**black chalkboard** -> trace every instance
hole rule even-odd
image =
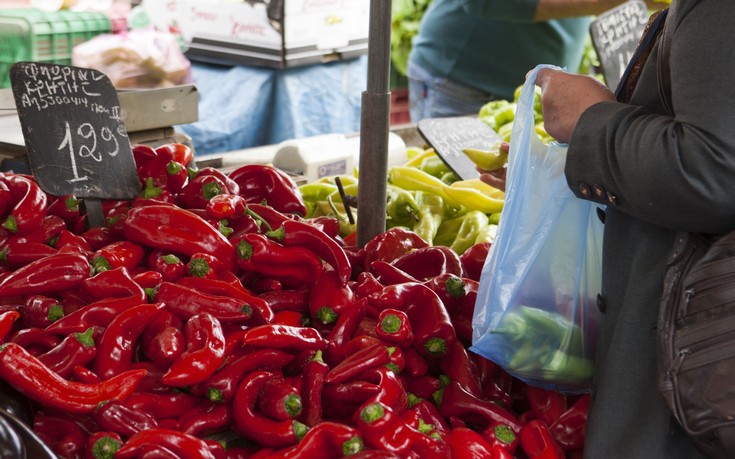
[[[646,4],[640,0],[630,0],[598,16],[590,25],[590,32],[591,40],[600,61],[606,85],[614,91],[629,62],[635,51],[650,16]]]
[[[463,150],[469,148],[484,150],[490,149],[494,144],[501,140],[500,136],[491,128],[477,117],[448,117],[446,118],[433,118],[421,120],[417,123],[418,132],[435,151],[448,167],[462,180],[474,179],[479,177],[475,164],[464,154]]]
[[[103,199],[133,199],[141,189],[129,140],[122,120],[117,92],[108,78],[98,70],[36,62],[21,62],[13,65],[10,72],[12,88],[32,172],[40,187],[51,195],[73,194],[80,198]]]

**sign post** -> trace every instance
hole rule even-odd
[[[117,92],[108,78],[97,70],[37,62],[21,62],[13,65],[10,73],[13,92],[30,164],[35,180],[44,191],[55,196],[71,194],[84,199],[90,225],[99,226],[105,224],[99,199],[133,199],[141,189],[130,144],[122,118]]]
[[[601,64],[606,85],[612,90],[615,90],[629,62],[635,51],[649,18],[648,8],[642,0],[630,0],[598,16],[590,25],[590,34],[592,43],[596,51]]]

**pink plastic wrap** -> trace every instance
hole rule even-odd
[[[74,47],[72,55],[72,65],[99,70],[108,76],[116,88],[153,88],[166,87],[189,83],[191,79],[191,64],[181,51],[179,42],[174,35],[149,29],[135,29],[126,33],[101,35]]]

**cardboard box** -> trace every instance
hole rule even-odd
[[[245,1],[207,0],[144,0],[143,5],[154,23],[159,28],[181,34],[187,47],[186,56],[193,60],[216,63],[245,64],[278,68],[284,68],[356,57],[367,52],[370,0],[249,0]]]

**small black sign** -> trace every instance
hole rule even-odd
[[[135,164],[126,130],[121,118],[121,110],[117,92],[108,78],[97,70],[37,62],[19,62],[11,67],[11,83],[26,146],[29,163],[33,174],[40,187],[51,195],[73,194],[80,198],[113,199],[133,199],[140,190]]]
[[[590,29],[591,40],[601,64],[606,85],[614,91],[629,62],[635,51],[650,16],[646,4],[640,0],[631,0],[599,15],[591,24]]]
[[[449,117],[447,118],[435,118],[420,120],[417,125],[419,133],[436,152],[437,154],[454,173],[463,180],[478,178],[479,174],[474,163],[466,155],[463,150],[471,148],[482,150],[488,150],[502,138],[483,121],[476,117]]]

